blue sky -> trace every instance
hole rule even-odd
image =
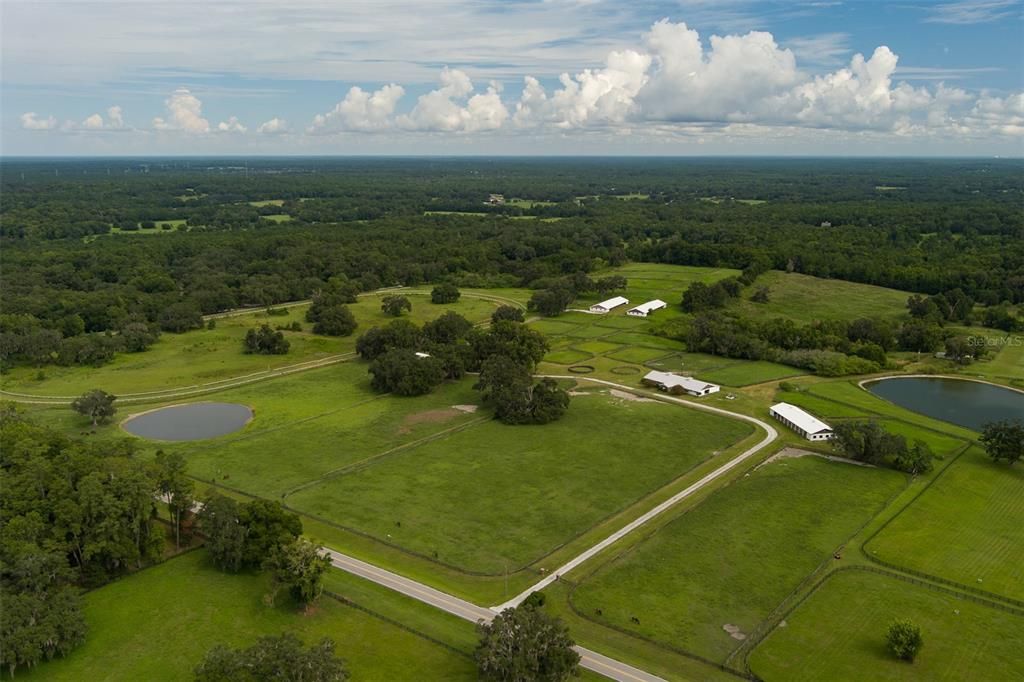
[[[0,73],[0,150],[4,154],[798,154],[1024,155],[1024,10],[1021,0],[894,1],[788,1],[702,0],[607,2],[600,0],[305,2],[68,2],[5,0],[0,6],[2,69]]]

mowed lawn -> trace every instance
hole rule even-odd
[[[44,378],[38,379],[39,370],[27,367],[15,368],[3,377],[2,386],[5,390],[36,395],[74,397],[87,390],[98,387],[117,395],[189,387],[296,364],[354,350],[356,338],[370,327],[385,325],[393,319],[380,310],[382,294],[363,295],[350,308],[360,324],[354,335],[344,338],[320,336],[312,333],[312,324],[305,322],[306,305],[286,308],[284,315],[269,315],[264,311],[216,319],[215,330],[201,329],[179,334],[164,333],[150,349],[141,353],[119,353],[112,362],[101,367],[67,367],[47,366],[42,371]],[[406,317],[420,323],[437,318],[449,310],[457,312],[473,322],[486,321],[500,302],[464,296],[455,304],[434,304],[421,292],[400,292],[409,296],[414,308]],[[244,353],[242,342],[247,331],[262,324],[286,327],[293,322],[300,322],[303,332],[284,332],[292,347],[287,354],[270,356]]]
[[[85,681],[192,681],[193,670],[209,649],[220,643],[232,647],[250,646],[260,636],[293,632],[309,644],[327,636],[335,640],[337,652],[346,659],[353,680],[389,681],[434,679],[476,680],[476,669],[471,659],[372,615],[324,597],[314,613],[304,616],[289,602],[270,608],[261,601],[267,590],[266,576],[222,573],[208,565],[205,550],[196,551],[88,593],[83,600],[89,630],[85,644],[66,657],[42,664],[32,671],[17,671],[18,679]]]
[[[968,680],[1010,681],[1024,679],[1024,617],[890,577],[861,571],[847,571],[832,575],[808,600],[786,618],[786,626],[777,628],[751,654],[749,660],[753,672],[768,682],[885,680],[902,682],[942,680],[957,682]],[[921,628],[924,645],[912,665],[894,658],[885,647],[885,631],[895,619],[910,619]]]
[[[1024,601],[1024,467],[993,463],[979,448],[972,448],[951,465],[929,488],[866,544],[869,553],[891,563]]]
[[[906,477],[893,471],[831,462],[813,456],[768,463],[708,498],[697,507],[676,518],[635,549],[617,558],[583,581],[571,596],[576,609],[590,618],[720,662],[741,643],[724,628],[737,629],[740,634],[750,633],[808,576],[906,484]]]
[[[531,563],[752,432],[746,423],[658,402],[639,402],[596,391],[574,397],[566,415],[558,422],[536,426],[509,426],[491,420],[383,459],[369,467],[334,478],[288,497],[287,503],[298,510],[326,518],[469,571],[499,574]]]
[[[819,319],[842,319],[849,320],[868,317],[891,317],[905,314],[909,292],[840,280],[824,279],[801,274],[770,271],[759,276],[753,286],[746,289],[740,302],[735,307],[744,317],[759,318],[784,317],[804,324]],[[752,303],[749,298],[757,288],[764,286],[769,289],[769,304]]]
[[[208,441],[163,446],[167,449],[177,449],[185,455],[191,475],[258,495],[278,498],[291,489],[342,468],[443,431],[486,417],[488,413],[475,414],[453,407],[475,404],[479,399],[470,379],[443,385],[428,396],[413,398],[377,394],[370,390],[365,363],[356,361],[217,394],[217,400],[251,405],[256,416],[243,431]]]

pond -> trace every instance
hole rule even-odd
[[[206,439],[228,434],[241,429],[252,419],[253,413],[249,407],[239,404],[215,402],[199,402],[160,408],[129,418],[122,424],[123,428],[134,435],[149,439],[171,441],[188,441]]]
[[[931,377],[887,378],[865,384],[868,391],[875,395],[912,411],[974,430],[981,431],[985,423],[1006,419],[1024,419],[1024,393],[998,386],[974,381]]]

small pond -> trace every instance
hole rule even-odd
[[[998,386],[973,381],[932,377],[906,377],[885,379],[864,384],[868,391],[877,396],[912,411],[978,431],[988,422],[1006,419],[1024,419],[1024,393]]]
[[[241,429],[249,422],[253,415],[251,408],[240,404],[213,402],[198,402],[156,409],[130,418],[123,423],[123,428],[134,435],[149,439],[171,441],[188,441],[206,439],[228,434]]]

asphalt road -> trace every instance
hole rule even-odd
[[[494,610],[476,605],[399,575],[330,549],[325,549],[335,567],[396,591],[471,622],[489,621],[497,614]],[[581,657],[580,666],[620,682],[665,682],[662,678],[585,648],[578,646],[574,648]]]

